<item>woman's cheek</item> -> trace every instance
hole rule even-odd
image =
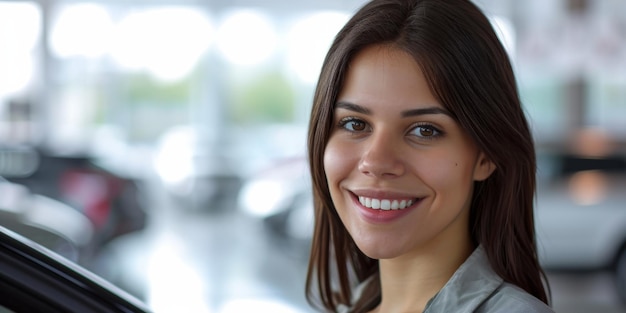
[[[449,187],[456,186],[470,178],[471,174],[470,168],[466,161],[459,159],[454,156],[458,156],[459,152],[455,151],[454,152],[444,153],[440,153],[424,159],[430,160],[430,162],[425,162],[419,165],[421,169],[420,176],[427,180],[431,187]]]
[[[349,152],[345,145],[340,145],[335,143],[331,140],[328,144],[325,151],[324,156],[324,167],[327,176],[331,183],[335,180],[340,178],[343,175],[350,171],[352,162],[349,158],[354,157],[355,153],[349,153]]]

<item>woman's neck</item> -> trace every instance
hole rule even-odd
[[[413,253],[394,259],[380,260],[380,272],[382,301],[376,312],[422,312],[428,302],[446,283],[454,273],[473,251],[474,247],[469,238],[465,240],[460,240],[451,245],[435,244],[421,248]]]

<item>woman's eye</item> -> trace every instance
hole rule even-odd
[[[421,125],[414,128],[411,133],[416,136],[422,138],[426,138],[431,139],[436,137],[440,135],[441,133],[438,129],[430,125]]]
[[[365,130],[366,126],[365,123],[358,121],[352,121],[348,123],[347,122],[346,127],[347,127],[354,131],[361,131]]]
[[[367,124],[363,121],[356,119],[345,119],[340,122],[340,126],[345,129],[352,132],[361,132],[366,130],[367,128]]]

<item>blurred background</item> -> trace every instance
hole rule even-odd
[[[58,0],[0,1],[0,224],[27,236],[101,276],[146,302],[156,312],[310,312],[304,297],[304,280],[312,227],[311,204],[305,159],[307,122],[317,75],[331,39],[364,0],[235,0],[114,0],[100,1]],[[475,0],[491,18],[515,65],[521,96],[531,122],[539,154],[539,182],[536,217],[540,259],[548,273],[557,312],[626,312],[626,3],[622,0]]]

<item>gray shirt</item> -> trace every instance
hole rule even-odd
[[[457,312],[494,313],[498,312],[515,313],[547,313],[554,312],[549,306],[515,285],[506,282],[494,272],[483,249],[480,245],[459,268],[442,289],[430,300],[423,313],[448,312]]]
[[[555,313],[552,309],[544,303],[517,286],[505,282],[493,270],[483,249],[480,245],[457,270],[446,284],[427,304],[424,313],[438,313],[442,312],[467,313]]]

